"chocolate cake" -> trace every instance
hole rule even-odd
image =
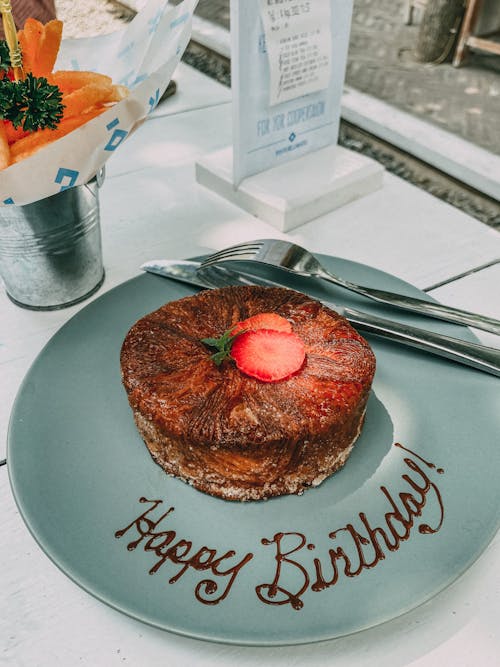
[[[255,500],[286,494],[301,494],[307,487],[316,486],[344,464],[362,428],[366,405],[375,369],[375,358],[367,342],[337,313],[305,295],[288,289],[244,286],[209,290],[167,304],[139,320],[128,332],[121,350],[122,378],[138,429],[154,460],[168,473],[188,482],[201,491],[229,500]],[[261,312],[273,312],[285,317],[305,345],[306,357],[301,369],[285,379],[275,382],[264,382],[242,373],[230,358],[217,366],[211,357],[213,350],[200,340],[219,336],[239,321]]]

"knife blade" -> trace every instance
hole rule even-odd
[[[378,336],[422,350],[500,377],[500,350],[431,331],[422,329],[322,300],[322,304],[344,316],[357,330]],[[177,260],[162,259],[148,261],[139,267],[144,271],[155,274],[204,289],[211,289],[231,285],[258,285],[274,287],[288,287],[285,285],[262,278],[221,267],[215,267],[199,272],[200,263],[192,260]]]

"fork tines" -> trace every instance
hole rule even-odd
[[[262,242],[258,241],[242,243],[224,249],[211,255],[201,263],[201,268],[220,262],[228,260],[242,260],[254,258],[262,246]]]

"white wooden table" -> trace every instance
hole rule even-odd
[[[419,608],[388,623],[351,636],[317,644],[293,647],[255,648],[219,645],[185,638],[144,625],[104,605],[73,584],[45,556],[29,534],[15,507],[8,482],[7,465],[0,466],[0,562],[1,582],[0,609],[0,664],[36,666],[191,665],[326,665],[347,666],[452,665],[489,666],[500,664],[500,539],[498,535],[471,568],[456,583]],[[283,235],[195,184],[194,159],[230,143],[230,91],[182,64],[174,77],[179,85],[178,95],[165,103],[117,152],[108,164],[106,181],[100,196],[106,282],[95,297],[139,273],[139,264],[154,257],[184,258],[243,240]],[[500,236],[490,228],[387,173],[383,189],[296,229],[289,237],[311,249],[368,264],[397,275],[447,303],[500,318]],[[31,363],[56,330],[86,303],[54,312],[35,312],[15,307],[2,292],[0,296],[0,459],[4,459],[8,419],[17,390]],[[500,338],[479,332],[481,342],[500,347]]]

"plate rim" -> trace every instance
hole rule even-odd
[[[480,550],[474,552],[461,569],[457,570],[429,595],[424,596],[421,600],[395,613],[388,612],[376,621],[346,632],[339,633],[331,632],[300,639],[268,639],[253,640],[221,634],[217,636],[212,633],[195,632],[167,623],[160,623],[136,610],[132,610],[118,603],[89,584],[83,576],[79,578],[75,573],[64,566],[64,559],[58,559],[33,527],[22,501],[22,492],[17,488],[14,472],[9,464],[10,454],[14,447],[12,433],[14,420],[18,405],[22,401],[25,388],[40,358],[64,329],[80,317],[84,317],[88,309],[105,298],[112,298],[114,293],[124,289],[130,284],[142,281],[146,274],[138,274],[114,286],[82,307],[59,327],[42,347],[26,372],[16,394],[9,418],[6,455],[9,484],[19,513],[30,534],[43,552],[56,567],[75,584],[96,599],[128,617],[157,629],[188,638],[235,646],[262,647],[297,646],[329,641],[356,634],[396,620],[416,610],[426,603],[435,598],[461,578],[470,567],[480,558],[495,536],[500,527],[500,513],[488,539],[483,544]],[[430,301],[435,299],[412,284],[390,273],[367,264],[329,255],[315,253],[318,257],[341,262],[371,271],[397,281],[401,284],[426,296]],[[474,341],[478,340],[470,329],[463,327],[463,339]],[[184,285],[189,292],[196,293],[197,288]],[[166,298],[165,303],[181,297]],[[168,289],[164,292],[168,296]]]

